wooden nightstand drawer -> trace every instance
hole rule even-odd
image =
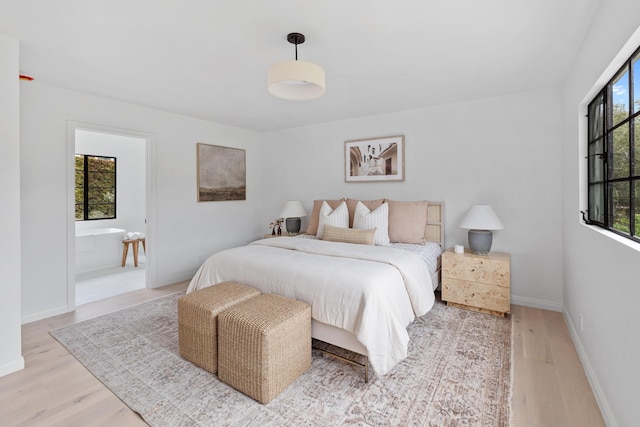
[[[446,251],[443,256],[442,276],[446,277],[473,282],[489,284],[496,286],[510,287],[510,258],[508,254],[497,253],[493,253],[488,256],[475,255],[466,251],[464,255]]]
[[[452,303],[479,308],[502,313],[510,313],[510,289],[507,287],[496,286],[443,277],[442,282],[442,299]]]

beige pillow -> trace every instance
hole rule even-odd
[[[387,199],[389,206],[389,237],[391,242],[398,243],[412,243],[421,244],[425,242],[424,238],[427,220],[428,205],[428,201],[419,201],[411,202],[393,201]]]
[[[319,215],[320,209],[324,200],[314,200],[312,211],[306,233],[309,234],[316,235],[318,227],[319,219]],[[337,208],[345,199],[339,199],[337,200],[326,200],[326,201],[332,209]]]
[[[349,227],[353,227],[354,218],[356,206],[359,200],[347,198],[346,200],[349,213]],[[375,200],[367,200],[361,201],[369,210],[373,211],[384,203],[384,199],[377,199]]]
[[[370,245],[374,245],[376,229],[355,229],[330,226],[332,225],[324,224],[324,231],[322,239],[328,241],[359,244]]]

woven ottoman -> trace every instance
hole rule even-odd
[[[199,290],[183,296],[178,299],[178,320],[179,348],[180,356],[200,367],[214,374],[218,372],[218,327],[217,322],[219,314],[233,305],[257,296],[261,294],[257,289],[234,282],[222,282],[222,283]]]
[[[311,306],[305,303],[273,294],[264,294],[233,306],[219,315],[218,332],[219,347],[218,378],[222,381],[263,404],[270,402],[311,366]]]

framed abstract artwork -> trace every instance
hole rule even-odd
[[[246,200],[246,150],[233,148],[197,143],[197,180],[198,202],[217,201]]]
[[[345,143],[345,182],[404,181],[404,135],[347,141]]]

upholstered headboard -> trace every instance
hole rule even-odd
[[[423,238],[427,241],[438,243],[444,251],[444,202],[418,201],[419,202],[394,202],[399,204],[407,203],[409,204],[416,203],[420,205],[426,202],[427,206],[427,221]],[[333,210],[344,201],[351,204],[350,213],[355,209],[356,199],[341,198],[341,199],[314,200],[313,208],[311,213],[308,227],[306,233],[315,235],[318,227],[318,219],[320,207],[325,200]],[[380,199],[361,201],[370,209],[375,209],[385,201],[394,204],[393,200],[380,198]],[[396,224],[404,225],[403,219],[396,219]],[[416,222],[411,220],[416,218],[410,216],[409,221],[414,223]],[[410,239],[420,238],[413,234]],[[417,221],[421,228],[422,224],[421,219]],[[354,221],[352,212],[350,222]],[[404,240],[395,240],[401,242]]]
[[[438,243],[444,251],[444,202],[429,202],[427,216],[427,223],[425,231],[425,240]]]

